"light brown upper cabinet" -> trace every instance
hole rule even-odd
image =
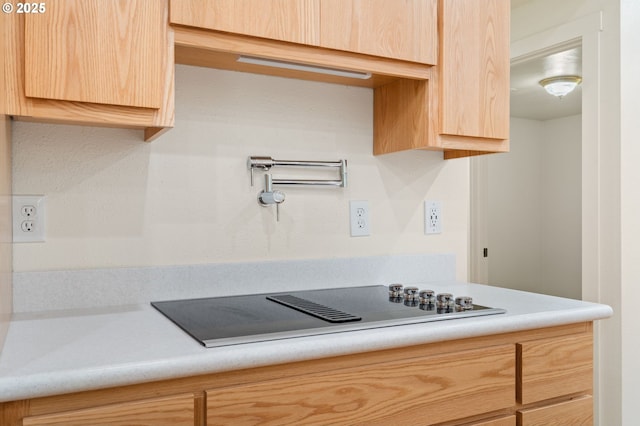
[[[170,0],[170,20],[172,24],[182,25],[289,42],[311,45],[319,45],[319,22],[320,0]]]
[[[328,48],[427,64],[435,64],[437,57],[437,0],[406,0],[400,1],[378,0],[320,0],[320,46]]]
[[[372,0],[171,0],[170,20],[173,24],[314,46],[319,46],[332,49],[434,65],[437,55],[437,0],[408,0],[402,1]]]
[[[506,152],[509,148],[509,42],[510,2],[503,0],[439,0],[438,6],[439,22],[439,53],[438,64],[432,68],[432,74],[429,80],[402,80],[374,89],[374,154],[381,154],[410,149],[422,149],[441,150],[445,152],[445,159],[491,152]]]
[[[186,64],[369,87],[374,88],[374,155],[410,149],[425,149],[445,151],[445,159],[491,152],[506,152],[509,148],[509,35],[510,3],[504,0],[171,0],[171,20],[176,34],[176,62]],[[326,68],[335,68],[371,74],[371,79],[360,79],[237,62],[238,56],[253,56]]]
[[[162,51],[164,40],[163,16],[164,10],[162,1],[140,2],[130,2],[71,0],[58,1],[49,4],[49,10],[41,14],[29,14],[25,16],[25,94],[29,97],[153,108],[160,108],[162,101],[162,79],[164,62],[158,52]]]
[[[200,66],[367,87],[376,87],[401,78],[427,79],[430,75],[429,64],[435,61],[437,36],[435,0],[410,0],[401,2],[393,0],[346,1],[302,0],[170,0],[170,21],[175,33],[177,63]],[[360,78],[316,72],[285,69],[264,64],[258,65],[237,61],[239,56],[249,56],[326,68],[353,71],[361,76],[371,74],[371,78]]]
[[[173,33],[168,24],[168,8],[165,0],[57,0],[44,3],[44,13],[2,14],[3,32],[0,39],[5,56],[4,67],[4,82],[7,98],[2,112],[21,118],[44,121],[142,128],[146,129],[145,138],[151,138],[163,128],[173,126],[174,113],[173,96]]]
[[[440,133],[444,134],[495,139],[509,139],[509,74],[510,70],[509,47],[510,42],[509,27],[509,2],[504,0],[441,0],[441,17],[442,25],[439,81],[440,113]]]

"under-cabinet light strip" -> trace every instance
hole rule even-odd
[[[371,78],[371,73],[367,73],[345,70],[316,66],[289,62],[249,56],[239,56],[236,62],[258,65],[267,66],[292,70],[312,72],[351,78],[362,79],[367,79]]]

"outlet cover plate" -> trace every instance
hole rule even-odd
[[[425,234],[441,234],[443,229],[442,224],[442,203],[439,201],[432,200],[428,200],[424,202],[424,206]]]
[[[41,195],[13,195],[12,200],[13,243],[31,242],[45,242],[45,196]]]
[[[352,200],[350,203],[350,232],[352,237],[365,236],[370,236],[370,227],[369,202],[365,201]]]

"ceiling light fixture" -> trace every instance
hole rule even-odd
[[[565,96],[571,92],[582,82],[582,77],[570,75],[572,76],[560,76],[547,78],[540,80],[539,84],[550,94],[557,97],[561,98]]]
[[[292,70],[312,72],[350,78],[365,79],[371,78],[371,74],[361,72],[338,69],[296,63],[249,56],[239,56],[237,62],[288,69]]]

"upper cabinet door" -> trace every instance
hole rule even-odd
[[[46,3],[46,12],[38,14],[25,14],[25,93],[26,97],[152,108],[157,109],[163,107],[164,79],[167,60],[165,6],[164,0],[57,0]]]
[[[437,0],[321,0],[320,45],[328,48],[428,64],[436,64],[437,56]]]
[[[172,24],[177,24],[277,40],[317,46],[319,42],[319,0],[170,0],[170,20]]]
[[[509,88],[510,57],[509,53],[510,39],[509,26],[510,2],[505,0],[441,0],[441,38],[439,96],[440,94],[440,126],[439,133],[443,134],[494,139],[509,139]]]

